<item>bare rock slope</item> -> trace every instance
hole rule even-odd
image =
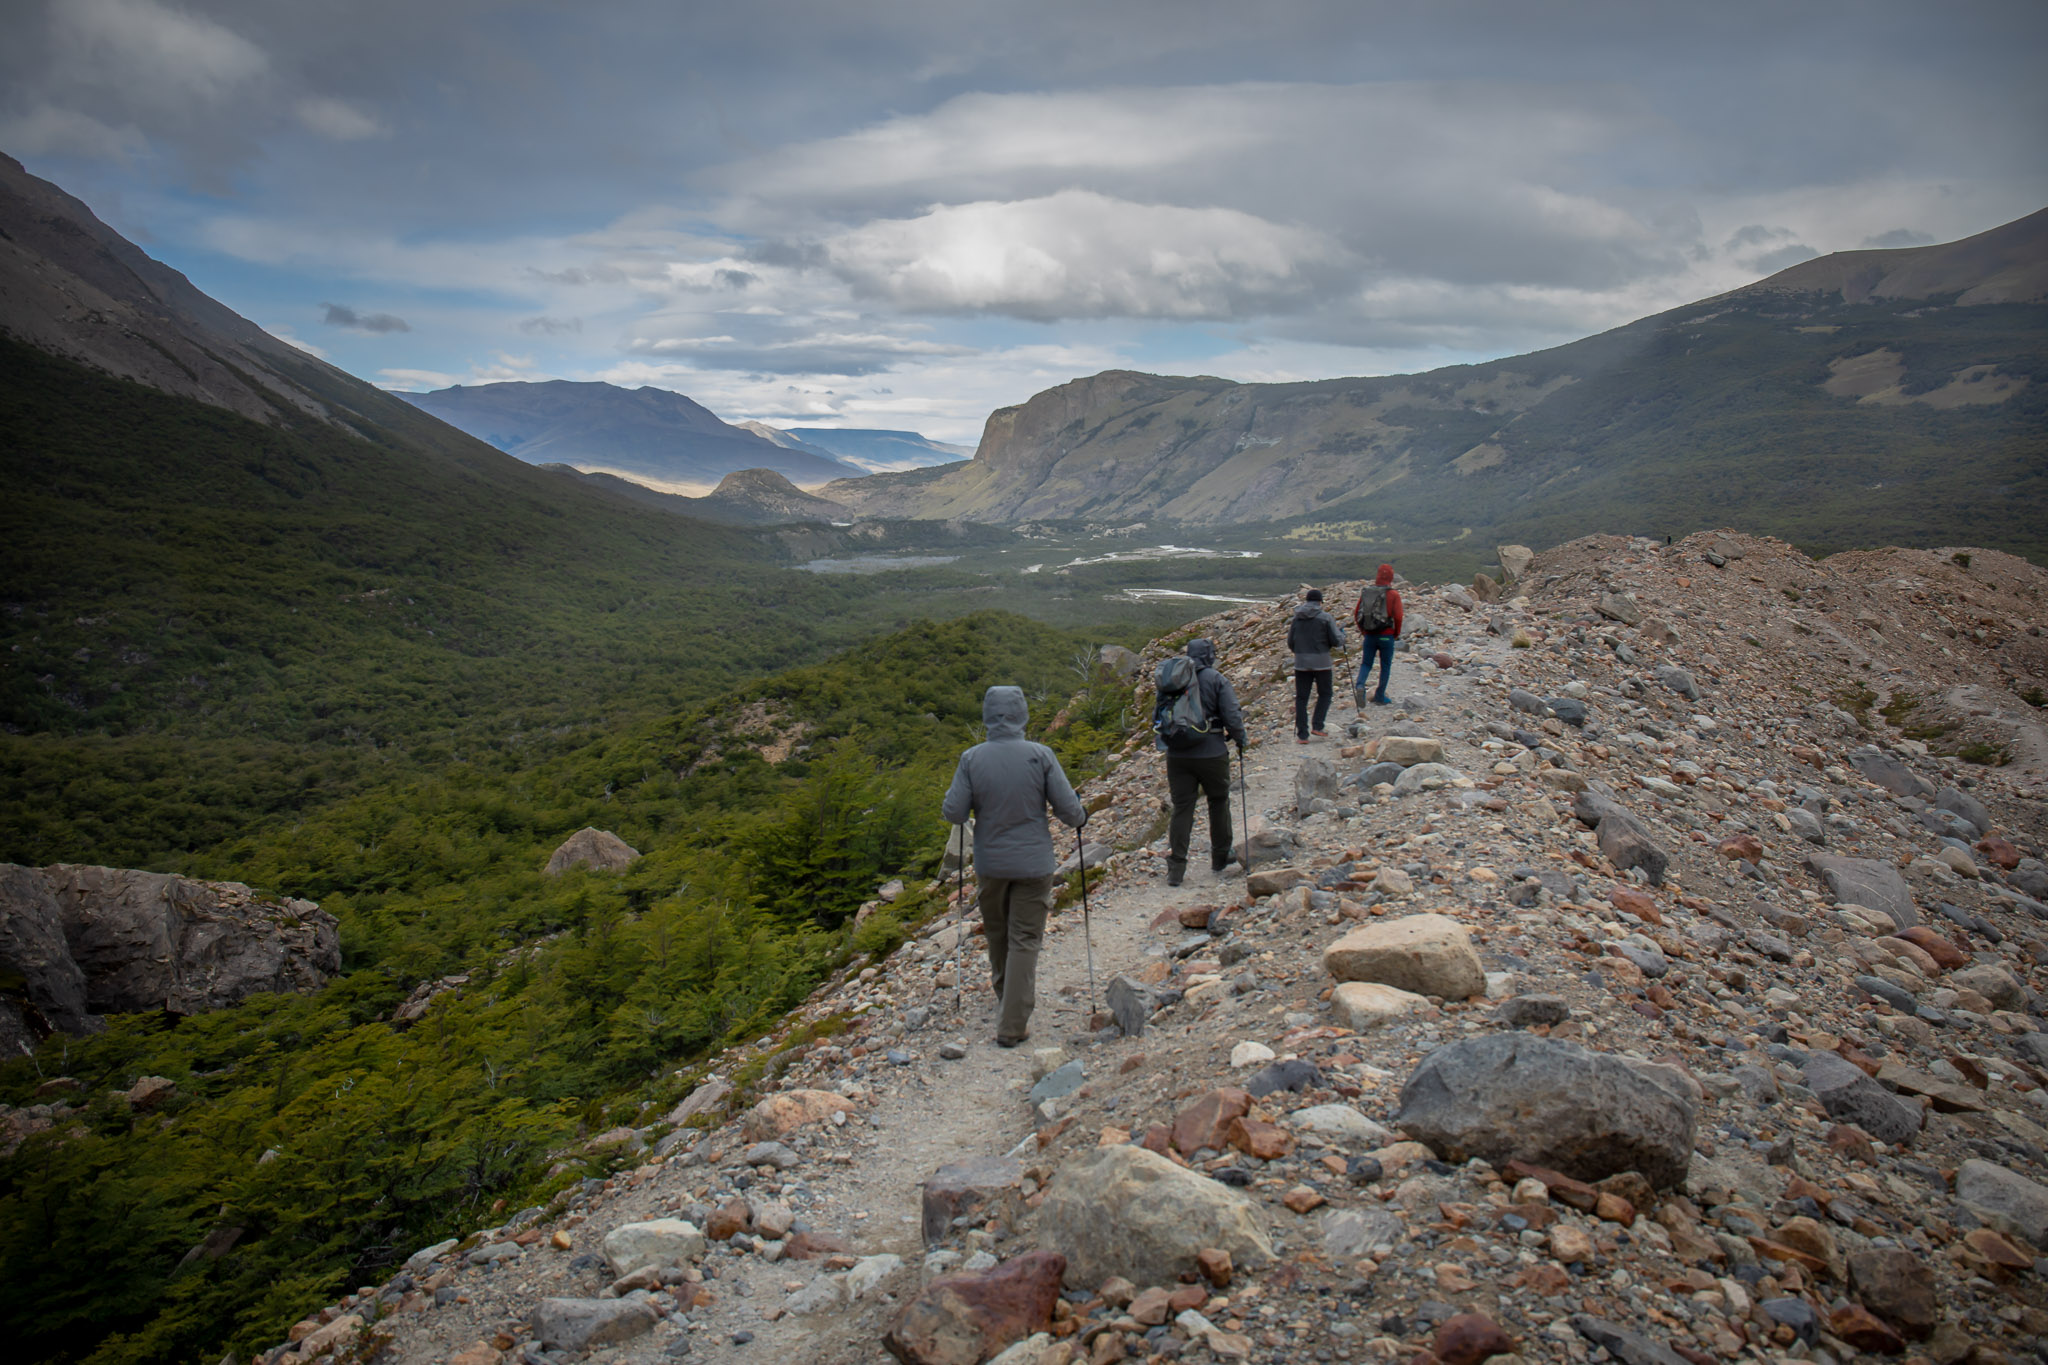
[[[1772,540],[1705,534],[1675,545],[1597,537],[1542,554],[1501,601],[1453,587],[1411,588],[1391,707],[1339,708],[1328,741],[1296,745],[1282,649],[1291,601],[1233,611],[1200,622],[1247,707],[1251,872],[1165,885],[1161,763],[1140,734],[1083,794],[1108,862],[1049,932],[1030,1046],[1000,1051],[972,906],[953,905],[885,960],[844,970],[770,1036],[727,1054],[669,1119],[604,1138],[646,1145],[636,1164],[436,1246],[296,1326],[262,1365],[373,1355],[391,1362],[832,1362],[1397,1361],[1672,1365],[1911,1356],[1944,1365],[2033,1359],[2048,1342],[2048,1054],[2048,828],[2034,752],[2046,574],[1995,555],[1890,551],[1815,562]],[[1325,951],[1371,925],[1444,957],[1476,952],[1480,974],[1367,981],[1400,956]],[[1958,730],[1907,734],[1925,700],[1963,690]],[[1978,733],[2014,753],[2003,767],[1941,752]]]

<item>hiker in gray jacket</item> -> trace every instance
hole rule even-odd
[[[1242,856],[1234,847],[1230,802],[1229,744],[1234,743],[1242,755],[1246,740],[1243,717],[1231,683],[1216,668],[1215,644],[1205,638],[1189,642],[1184,652],[1197,666],[1195,692],[1210,729],[1195,745],[1166,752],[1165,767],[1172,807],[1169,829],[1168,883],[1177,888],[1184,879],[1198,796],[1206,795],[1209,813],[1211,869],[1220,877],[1233,862],[1242,864]]]
[[[1058,864],[1047,819],[1048,807],[1064,823],[1079,830],[1088,818],[1052,749],[1024,738],[1029,709],[1020,687],[995,685],[985,692],[982,712],[988,739],[964,751],[942,805],[943,817],[955,826],[975,817],[974,856],[979,902],[995,992],[1001,1004],[996,1044],[1012,1048],[1028,1037],[1028,1022],[1035,1003],[1036,967]]]
[[[1298,744],[1309,744],[1311,736],[1326,737],[1325,724],[1333,697],[1333,650],[1343,650],[1347,641],[1341,626],[1324,610],[1320,589],[1309,589],[1290,623],[1287,646],[1294,656],[1295,700],[1295,724]],[[1311,721],[1307,703],[1312,687],[1317,697]]]

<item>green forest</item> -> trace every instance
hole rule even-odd
[[[0,605],[0,861],[134,866],[227,880],[315,900],[340,920],[344,972],[315,994],[260,996],[208,1015],[122,1015],[91,1037],[52,1036],[32,1056],[0,1064],[0,1104],[66,1101],[71,1115],[0,1161],[0,1327],[27,1359],[94,1363],[247,1360],[306,1311],[389,1273],[412,1250],[548,1196],[622,1158],[584,1146],[593,1134],[659,1118],[720,1044],[757,1034],[849,958],[891,950],[939,900],[924,889],[947,837],[936,806],[958,751],[978,738],[982,690],[1015,682],[1033,698],[1033,727],[1082,778],[1129,725],[1129,692],[1091,666],[1101,643],[1136,643],[1190,609],[1146,608],[1092,630],[1071,627],[1094,607],[1068,589],[1036,600],[1061,625],[996,610],[962,577],[834,578],[795,573],[770,539],[630,507],[451,436],[436,447],[404,432],[265,427],[11,346],[0,379],[7,598]],[[552,848],[585,825],[614,831],[645,855],[625,872],[542,875]],[[417,984],[457,973],[470,978],[410,1027],[391,1020]],[[145,1113],[114,1095],[145,1074],[174,1080],[176,1097]],[[852,912],[897,874],[913,890],[853,931]]]

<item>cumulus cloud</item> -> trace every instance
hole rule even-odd
[[[518,325],[521,331],[530,334],[560,335],[566,333],[581,333],[583,320],[574,317],[562,318],[541,315],[522,319]]]
[[[1347,254],[1322,234],[1270,222],[1234,209],[1139,204],[1088,191],[1070,190],[1032,200],[941,206],[915,218],[875,220],[825,242],[825,260],[861,297],[883,298],[895,306],[923,313],[993,312],[1041,321],[1078,317],[1225,318],[1288,310],[1334,280]]]
[[[388,313],[361,313],[349,306],[323,302],[323,322],[329,326],[377,334],[412,331],[405,319]]]
[[[26,113],[0,119],[0,144],[18,156],[74,156],[100,160],[129,161],[141,153],[147,144],[141,132],[132,126],[114,127],[86,113],[42,103]]]
[[[317,358],[326,359],[329,353],[324,349],[297,336],[290,326],[272,325],[264,329],[273,337],[291,346]]]

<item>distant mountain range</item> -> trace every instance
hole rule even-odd
[[[1276,523],[1299,538],[1409,544],[1496,533],[1540,546],[1602,526],[1671,533],[1727,524],[1783,535],[1808,546],[1963,541],[2044,554],[2048,538],[2048,210],[1961,242],[1918,248],[1840,253],[1800,264],[1756,284],[1553,350],[1417,375],[1268,385],[1112,371],[1069,382],[991,415],[974,459],[945,469],[879,474],[814,490],[865,515],[1015,521],[1076,518],[1219,524]]]
[[[662,492],[626,478],[603,472],[587,472],[565,464],[550,464],[542,467],[627,500],[688,517],[737,525],[767,525],[800,522],[850,521],[852,514],[844,505],[811,495],[772,470],[756,468],[729,473],[709,495],[697,497]]]
[[[712,486],[729,474],[748,469],[770,469],[802,487],[879,471],[912,469],[962,459],[972,451],[931,441],[916,432],[825,428],[780,429],[755,420],[728,424],[685,395],[653,386],[630,390],[606,383],[555,380],[462,386],[402,397],[468,433],[526,461],[611,473],[654,485]]]

